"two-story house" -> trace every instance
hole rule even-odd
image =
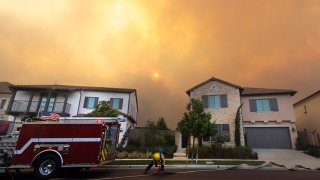
[[[226,138],[226,144],[231,146],[235,146],[235,141],[234,137],[235,129],[235,119],[237,110],[239,107],[241,102],[240,99],[240,95],[241,87],[214,77],[210,79],[193,87],[186,92],[190,98],[198,99],[202,100],[206,112],[210,112],[211,116],[211,121],[217,123],[218,133],[222,135],[225,135],[229,138]],[[206,141],[211,141],[211,139],[206,138],[204,143],[206,144]],[[241,142],[244,145],[244,139],[242,135]]]
[[[311,145],[320,146],[320,90],[302,99],[294,104],[294,109],[297,120],[297,125],[299,136],[303,139],[300,139],[304,142],[302,143]]]
[[[256,88],[251,88],[243,87],[214,77],[190,89],[186,92],[190,98],[193,98],[202,100],[206,112],[210,112],[212,117],[211,121],[217,123],[218,133],[229,136],[225,143],[227,146],[235,146],[235,119],[237,111],[242,103],[241,116],[240,130],[241,136],[240,140],[242,145],[247,144],[253,148],[277,148],[290,149],[295,147],[295,143],[297,136],[295,120],[293,109],[292,96],[297,92],[292,90]],[[207,138],[202,141],[207,141],[211,142],[211,138]]]
[[[241,103],[243,104],[242,111],[242,118],[245,135],[246,140],[248,145],[253,148],[272,149],[290,149],[295,148],[296,138],[297,140],[296,122],[294,113],[293,109],[293,105],[292,96],[297,92],[293,90],[279,89],[253,88],[244,87],[241,93]]]
[[[125,132],[130,126],[133,128],[137,118],[138,108],[137,93],[135,89],[116,88],[98,87],[77,86],[61,85],[13,85],[9,87],[12,92],[12,96],[8,106],[7,113],[14,116],[17,122],[21,121],[24,117],[38,116],[41,111],[49,112],[55,112],[65,117],[80,116],[91,112],[100,101],[110,101],[113,108],[117,109],[126,115],[126,121],[121,123],[120,129],[122,130],[119,136],[119,141],[121,140]]]

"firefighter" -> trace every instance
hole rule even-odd
[[[161,171],[164,171],[165,155],[165,151],[163,149],[159,149],[158,152],[153,153],[152,156],[153,159],[152,160],[145,170],[144,173],[145,174],[149,171],[152,166],[155,165],[155,167],[158,167],[158,164],[160,161]],[[159,174],[159,171],[158,172]]]

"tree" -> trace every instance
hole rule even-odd
[[[242,107],[243,104],[241,104],[237,110],[235,121],[235,143],[237,147],[241,146],[241,142],[240,137],[241,137],[240,130],[240,122],[241,118],[240,115],[240,111]]]
[[[194,150],[195,138],[197,138],[199,143],[197,145],[197,151],[201,141],[202,144],[202,140],[205,135],[214,133],[214,124],[213,126],[211,122],[210,124],[211,114],[209,113],[204,112],[204,108],[202,103],[200,100],[191,98],[189,104],[188,102],[187,108],[188,112],[184,113],[184,115],[182,119],[178,124],[178,129],[179,129],[181,133],[186,133],[186,135],[193,135],[192,160],[193,163],[194,154]]]
[[[155,126],[156,126],[156,129],[161,130],[168,130],[168,128],[166,124],[165,119],[162,117],[160,117],[157,122]]]
[[[122,113],[117,110],[112,108],[112,107],[109,101],[101,101],[95,108],[92,112],[87,114],[90,117],[116,117]]]

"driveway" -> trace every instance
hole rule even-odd
[[[314,169],[320,169],[320,159],[315,158],[311,156],[307,155],[302,152],[294,150],[284,149],[253,149],[253,151],[258,153],[259,160],[261,160],[273,162],[279,165],[283,165],[288,169],[290,169],[301,166],[305,168]]]

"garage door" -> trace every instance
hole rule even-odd
[[[252,148],[269,149],[292,149],[291,142],[290,134],[289,132],[289,128],[281,127],[270,128],[268,127],[263,127],[255,128],[257,127],[251,128],[245,128],[246,136],[248,145]]]

